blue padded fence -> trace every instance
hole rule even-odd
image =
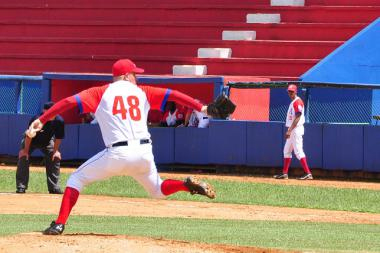
[[[209,164],[243,165],[246,164],[246,149],[247,121],[231,121],[217,120],[210,122],[209,135]]]
[[[365,171],[376,172],[380,172],[380,160],[379,149],[380,131],[380,127],[372,126],[364,126],[363,143],[364,143],[363,152],[364,154],[363,159],[364,161],[363,166],[363,170]]]
[[[267,167],[269,166],[278,167],[282,166],[283,158],[282,160],[283,140],[283,132],[284,124],[277,122],[248,122],[247,125],[247,150],[246,148],[247,165],[260,167],[263,166]]]
[[[340,169],[345,170],[363,170],[363,132],[364,126],[360,125],[349,125],[329,124],[325,124],[323,130],[323,168],[330,170]]]
[[[167,164],[174,163],[175,153],[175,137],[174,128],[151,128],[150,130],[152,142],[153,144],[153,151],[155,159],[155,161],[159,164]]]
[[[307,156],[308,163],[311,168],[323,168],[323,131],[324,125],[320,124],[305,124],[304,146],[304,150]],[[298,160],[293,158],[292,162],[292,166],[297,167],[301,167]]]
[[[8,149],[9,129],[9,116],[6,114],[0,114],[0,123],[1,121],[0,128],[0,154],[6,154],[8,153]]]
[[[175,156],[174,163],[193,164],[209,164],[209,146],[208,148],[209,140],[209,128],[200,129],[192,127],[187,128],[183,127],[178,127],[180,128],[175,128],[175,146],[174,150]]]
[[[188,128],[150,128],[156,164],[231,165],[242,165],[254,167],[282,167],[284,138],[285,128],[283,123],[273,122],[218,121],[211,121],[210,127],[206,129]],[[380,126],[332,124],[305,124],[304,149],[308,159],[309,167],[314,168],[320,168],[328,170],[336,170],[380,172],[380,157],[378,153],[378,141],[380,137]],[[91,124],[83,124],[79,125],[66,125],[66,136],[61,147],[63,159],[87,159],[104,149],[104,146],[99,127]],[[17,156],[20,146],[20,141],[29,121],[30,115],[0,115],[0,154],[5,154]],[[298,160],[293,156],[292,167],[300,167]]]
[[[9,115],[8,116],[8,149],[7,153],[13,155],[17,155],[20,149],[21,145],[21,140],[23,135],[25,131],[28,127],[28,124],[31,118],[31,116],[29,115],[25,115],[11,114]]]
[[[62,159],[67,160],[78,159],[79,157],[79,150],[78,152],[79,144],[79,129],[80,125],[65,125],[65,137],[62,141],[60,149],[62,157]],[[85,141],[87,142],[91,142],[91,138]],[[84,157],[84,159],[88,158],[89,157]]]

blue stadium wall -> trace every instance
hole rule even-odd
[[[254,167],[281,167],[285,128],[282,122],[222,121],[212,121],[209,128],[205,129],[187,128],[151,128],[155,159],[158,164],[222,165],[240,165]],[[309,163],[311,168],[320,168],[328,170],[354,170],[380,172],[380,157],[377,153],[378,141],[380,137],[380,128],[376,126],[344,124],[306,124],[306,131],[304,144]],[[0,89],[7,95],[4,99],[7,103],[0,104],[1,109],[5,109],[0,116],[0,155],[6,155],[17,156],[20,146],[20,140],[32,115],[41,111],[42,104],[49,99],[48,81],[40,77],[31,77],[25,81],[10,77],[0,85]],[[62,152],[64,160],[81,159],[87,159],[103,149],[104,145],[97,125],[83,124],[66,125],[66,137],[62,144]],[[282,90],[278,93],[286,107],[289,102],[285,92]],[[221,83],[219,79],[215,79],[215,93],[219,93]],[[298,160],[294,159],[292,166],[300,167]],[[351,145],[354,138],[356,145]],[[91,137],[91,146],[88,141]]]
[[[189,128],[150,128],[155,159],[158,164],[222,165],[241,165],[253,167],[281,167],[285,128],[283,123],[275,122],[229,121],[211,121],[210,127],[205,129]],[[380,157],[378,153],[378,141],[380,137],[380,127],[365,125],[324,124],[305,124],[304,148],[311,168],[320,168],[328,170],[362,171],[375,172],[380,172]],[[99,127],[91,124],[66,125],[66,137],[63,141],[61,151],[64,160],[79,159],[87,159],[104,149]],[[0,154],[16,156],[19,150],[21,138],[31,116],[1,114],[0,119]],[[300,167],[297,159],[293,158],[292,166]],[[88,139],[93,140],[89,144]],[[356,140],[353,146],[352,140]]]

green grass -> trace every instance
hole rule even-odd
[[[380,191],[361,189],[345,189],[321,187],[309,186],[296,186],[277,184],[272,184],[245,182],[240,182],[209,180],[215,186],[217,193],[217,198],[214,200],[209,200],[201,196],[193,196],[186,193],[180,193],[169,197],[169,199],[203,201],[211,201],[223,203],[229,203],[255,205],[262,205],[286,207],[312,208],[316,209],[335,210],[376,213],[380,213]],[[119,196],[136,197],[147,197],[146,191],[130,177],[115,177],[105,181],[95,183],[86,187],[83,193],[89,194]],[[28,192],[47,192],[46,179],[45,173],[39,172],[32,172],[30,176],[30,180]],[[15,171],[0,171],[0,192],[15,192]],[[66,182],[68,175],[62,173],[62,183]]]
[[[239,221],[225,220],[170,218],[114,217],[86,216],[72,216],[66,228],[65,233],[92,233],[121,234],[151,237],[162,237],[170,239],[211,243],[219,243],[233,245],[239,245],[269,248],[275,248],[324,252],[329,251],[374,252],[380,252],[380,226],[376,225],[337,224],[323,223],[286,222],[270,221]],[[0,235],[6,235],[24,232],[41,231],[48,226],[53,217],[45,215],[0,215]]]

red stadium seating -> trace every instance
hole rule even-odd
[[[305,0],[306,7],[270,7],[270,0],[241,0],[237,1],[221,0],[194,0],[190,2],[185,0],[66,0],[19,0],[13,3],[0,3],[0,73],[5,74],[36,74],[46,71],[87,72],[108,72],[113,61],[122,57],[131,58],[147,70],[147,74],[172,74],[172,65],[197,64],[207,65],[207,73],[211,75],[226,75],[267,77],[273,80],[284,79],[295,79],[380,15],[380,0]],[[197,59],[197,48],[232,48],[232,59]],[[246,15],[252,13],[281,13],[281,24],[246,24]],[[255,30],[257,36],[255,41],[222,41],[223,30],[237,31],[242,30]]]

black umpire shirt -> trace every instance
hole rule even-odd
[[[47,122],[46,123],[43,127],[41,131],[37,132],[36,136],[32,139],[32,141],[31,145],[35,147],[45,147],[49,145],[50,141],[54,136],[56,140],[57,139],[63,139],[64,137],[64,122],[63,118],[59,115],[57,115],[54,119]],[[30,126],[32,122],[38,118],[41,114],[40,115],[36,115],[30,120],[29,125]]]

